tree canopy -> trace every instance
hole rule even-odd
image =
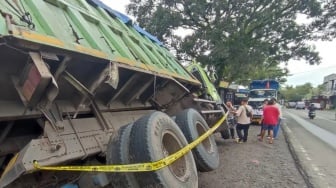
[[[281,80],[288,74],[287,70],[280,69],[278,65],[282,62],[288,63],[290,59],[303,60],[310,64],[319,64],[321,59],[317,51],[307,41],[317,38],[314,32],[320,29],[322,24],[328,22],[316,21],[312,24],[301,24],[296,20],[299,14],[315,20],[323,15],[323,2],[316,0],[198,0],[130,0],[131,2],[127,9],[128,13],[134,16],[139,25],[166,43],[168,47],[175,51],[178,58],[182,60],[190,60],[194,58],[203,64],[215,66],[218,75],[228,81],[232,81],[236,79],[260,79],[271,78]],[[183,29],[189,33],[184,38],[176,34],[176,29]]]
[[[280,92],[283,98],[287,101],[301,101],[304,99],[310,99],[313,93],[313,89],[314,89],[311,83],[305,83],[307,84],[296,86],[297,87],[288,86],[284,88],[282,88]]]
[[[301,100],[306,99],[308,100],[312,98],[312,96],[317,96],[323,94],[324,88],[324,84],[316,86],[318,87],[313,87],[311,83],[304,83],[306,84],[296,86],[296,87],[291,86],[287,86],[283,88],[282,87],[280,91],[281,95],[281,98],[285,99],[287,101],[303,101]]]
[[[323,10],[322,14],[316,18],[317,19],[312,20],[311,27],[314,31],[319,39],[320,38],[321,38],[325,40],[331,40],[335,38],[336,38],[336,0],[320,0],[321,4],[322,4]]]

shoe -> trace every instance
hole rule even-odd
[[[270,136],[267,136],[268,141],[270,138]]]
[[[258,141],[263,142],[263,139],[260,137],[258,137]]]
[[[271,138],[270,137],[269,144],[273,144],[273,139]]]
[[[236,138],[236,142],[240,144],[243,143],[243,140],[242,140],[238,138]]]

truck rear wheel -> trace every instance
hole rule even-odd
[[[173,120],[167,115],[161,112],[155,112],[141,118],[135,122],[131,132],[130,154],[132,163],[136,163],[153,162],[169,156],[187,145],[187,141],[181,131]],[[170,165],[159,170],[150,172],[134,173],[135,176],[140,187],[181,187],[194,188],[198,187],[198,179],[196,167],[192,153],[188,151],[188,153]]]
[[[230,137],[230,133],[228,128],[224,128],[226,129],[220,131],[220,133],[223,139],[229,139]]]
[[[189,143],[195,140],[205,133],[209,128],[206,122],[200,114],[196,110],[192,109],[187,109],[177,115],[175,120],[181,129],[187,139]],[[192,151],[193,154],[196,161],[197,168],[201,171],[205,172],[206,171],[211,171],[219,167],[219,158],[218,149],[215,141],[212,135],[211,135],[195,148]]]
[[[228,126],[229,122],[227,121],[228,120],[224,121],[220,127],[215,131],[220,132],[222,138],[224,139],[228,139],[230,138],[230,134],[229,125]],[[223,106],[221,105],[217,105],[217,109],[219,109],[223,111],[224,112],[225,112]]]
[[[133,123],[124,126],[119,129],[118,134],[110,139],[107,149],[107,164],[128,164],[130,163],[129,156],[129,150],[130,136],[131,130],[133,126]],[[134,176],[134,173],[110,173],[108,176],[111,183],[113,187],[128,187],[137,188],[139,187],[137,182]]]

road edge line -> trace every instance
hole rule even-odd
[[[292,136],[288,131],[289,129],[287,125],[287,123],[283,122],[281,128],[284,134],[285,140],[289,149],[290,152],[294,160],[296,166],[299,172],[303,178],[308,188],[314,188],[313,183],[310,181],[309,176],[307,172],[303,166],[302,162],[300,160],[297,152],[294,146],[293,145],[293,141],[294,143]]]

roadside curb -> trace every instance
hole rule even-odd
[[[295,166],[296,166],[299,172],[302,176],[308,188],[314,188],[314,186],[312,182],[310,180],[308,173],[298,155],[299,155],[298,148],[295,147],[295,143],[296,143],[294,136],[292,135],[290,130],[288,127],[286,122],[284,122],[281,124],[281,128],[284,134],[285,140],[287,144],[291,154],[295,162]]]

